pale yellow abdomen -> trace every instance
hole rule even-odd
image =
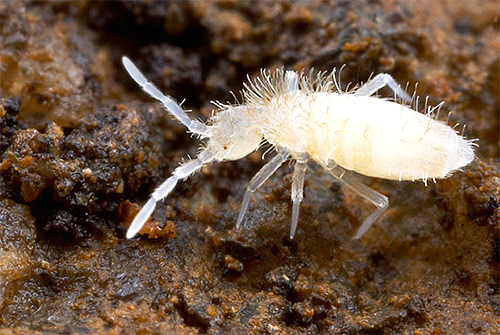
[[[453,171],[468,164],[475,157],[471,143],[459,135],[450,127],[400,104],[377,98],[340,94],[319,92],[311,95],[307,104],[309,129],[307,133],[307,150],[311,158],[325,166],[329,165],[333,162],[345,168],[368,176],[399,180],[414,180],[432,178],[443,178]]]

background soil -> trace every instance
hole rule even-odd
[[[3,0],[0,4],[0,320],[1,334],[120,334],[125,333],[148,334],[269,334],[491,334],[500,332],[500,295],[499,288],[500,226],[499,116],[500,106],[500,10],[497,1],[255,2],[218,1],[158,2],[142,1],[24,2]],[[429,185],[363,178],[368,185],[390,197],[390,210],[359,240],[350,239],[372,207],[317,169],[308,175],[296,239],[289,241],[291,168],[285,165],[254,196],[242,232],[233,229],[247,182],[263,163],[260,152],[238,161],[211,165],[179,185],[167,200],[159,205],[142,237],[127,241],[123,235],[130,220],[154,188],[188,155],[195,155],[198,144],[128,77],[119,60],[127,54],[161,89],[185,104],[196,118],[206,119],[212,111],[210,100],[233,101],[230,91],[238,92],[247,75],[257,75],[260,68],[277,68],[329,70],[344,65],[342,83],[366,81],[372,73],[389,72],[401,83],[419,84],[417,92],[435,104],[444,99],[452,123],[467,124],[465,136],[480,139],[476,160],[461,173]]]

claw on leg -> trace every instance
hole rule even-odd
[[[243,200],[238,217],[236,225],[236,229],[239,229],[240,227],[246,212],[248,208],[251,197],[254,191],[253,191],[248,188],[247,187]]]

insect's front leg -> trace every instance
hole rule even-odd
[[[372,79],[367,82],[357,89],[353,94],[357,96],[370,96],[385,86],[389,86],[394,93],[395,97],[397,97],[407,103],[411,103],[411,98],[400,86],[394,79],[393,77],[386,73],[382,73],[377,75]]]
[[[281,149],[276,156],[263,166],[251,180],[246,190],[240,211],[237,221],[236,228],[238,229],[242,222],[250,201],[252,195],[273,173],[284,163],[290,154],[286,151]]]

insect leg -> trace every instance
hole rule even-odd
[[[295,165],[292,182],[292,192],[291,196],[293,204],[292,211],[292,222],[290,232],[290,239],[293,239],[295,234],[298,222],[299,215],[300,205],[303,199],[303,188],[305,173],[307,165],[307,160],[297,160]]]
[[[250,201],[251,195],[278,169],[289,156],[288,152],[283,150],[278,152],[278,154],[261,168],[254,177],[250,181],[244,196],[243,202],[239,214],[236,225],[237,230],[239,228],[244,217]]]
[[[380,73],[357,89],[353,94],[359,96],[370,96],[382,88],[386,86],[390,87],[394,93],[396,97],[398,97],[407,103],[410,103],[411,98],[389,74],[384,73]]]
[[[206,150],[200,153],[197,158],[184,163],[175,169],[173,175],[160,185],[152,194],[150,198],[133,220],[125,236],[129,239],[134,237],[148,219],[154,210],[157,202],[168,196],[168,194],[174,189],[179,179],[185,179],[199,169],[205,164],[213,160],[214,155]]]
[[[365,219],[355,234],[354,239],[360,239],[363,235],[371,226],[386,210],[388,208],[389,202],[387,197],[372,189],[360,182],[358,178],[339,166],[327,170],[331,175],[343,182],[361,196],[375,205],[377,209]]]
[[[285,80],[288,93],[289,92],[297,91],[299,88],[299,78],[298,74],[294,71],[286,71],[285,74]]]
[[[207,132],[207,126],[203,123],[199,121],[191,119],[183,109],[170,97],[165,95],[146,78],[129,58],[122,56],[122,62],[128,73],[144,91],[162,103],[165,108],[180,122],[187,127],[190,132],[204,136]]]

